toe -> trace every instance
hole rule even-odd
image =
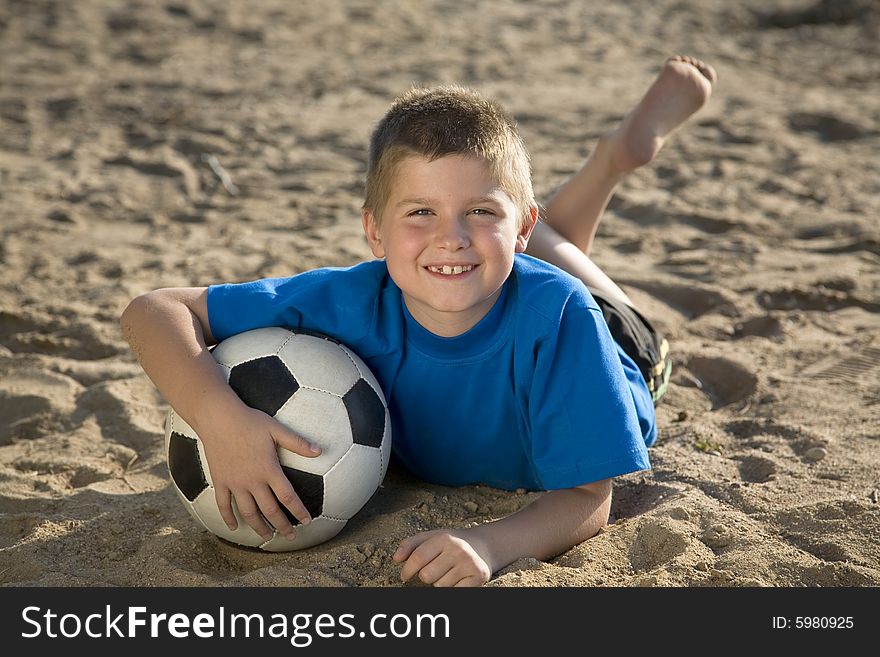
[[[668,58],[666,63],[677,62],[687,63],[697,69],[713,86],[717,80],[717,75],[713,67],[707,64],[701,60],[690,56],[677,55]]]

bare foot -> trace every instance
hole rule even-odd
[[[625,173],[651,162],[660,150],[668,136],[708,101],[717,76],[713,68],[701,61],[690,57],[676,56],[667,60],[658,76],[641,100],[627,115],[619,127],[608,136],[612,149],[612,164],[621,173]]]

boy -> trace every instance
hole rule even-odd
[[[532,191],[528,153],[505,111],[468,90],[448,87],[408,92],[396,101],[372,134],[362,223],[369,246],[377,259],[347,268],[319,269],[288,278],[233,285],[158,290],[134,299],[122,315],[123,332],[145,370],[167,400],[202,437],[223,519],[234,529],[233,500],[245,521],[264,537],[295,532],[281,505],[305,525],[309,515],[279,467],[276,445],[303,455],[317,455],[318,449],[262,413],[244,405],[227,386],[206,346],[261,325],[305,328],[329,334],[356,351],[376,375],[390,404],[396,458],[419,478],[446,485],[482,483],[501,488],[543,490],[547,493],[511,516],[468,529],[428,531],[404,540],[393,556],[405,581],[414,576],[436,586],[482,585],[495,571],[524,556],[548,559],[593,536],[608,521],[612,477],[650,467],[646,449],[656,438],[653,403],[669,375],[660,353],[640,371],[638,347],[658,347],[660,340],[631,308],[625,294],[587,258],[601,213],[622,175],[654,158],[667,135],[707,101],[716,74],[700,61],[678,57],[669,60],[646,95],[615,132],[603,138],[585,165],[549,202],[541,224]],[[613,321],[619,344],[614,341],[602,314]]]

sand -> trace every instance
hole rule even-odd
[[[544,199],[584,160],[599,134],[614,127],[672,53],[692,54],[714,64],[720,79],[709,105],[672,137],[654,164],[627,177],[612,202],[598,237],[594,257],[671,339],[675,368],[668,394],[658,410],[660,437],[651,454],[654,469],[616,479],[611,523],[601,534],[546,563],[524,558],[498,573],[488,586],[795,586],[856,587],[880,585],[880,157],[880,11],[874,2],[644,0],[625,3],[394,1],[292,3],[276,0],[239,3],[204,0],[50,2],[9,0],[0,6],[0,583],[7,586],[399,586],[399,570],[390,557],[401,539],[420,530],[480,523],[511,513],[535,497],[480,487],[427,486],[394,467],[368,506],[331,542],[299,553],[265,554],[223,543],[195,525],[170,486],[163,454],[164,401],[140,369],[119,333],[118,318],[129,299],[147,290],[291,274],[322,265],[346,265],[370,258],[358,221],[367,136],[393,96],[415,83],[461,82],[500,99],[515,115],[533,155],[535,188]]]

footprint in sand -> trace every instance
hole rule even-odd
[[[869,238],[851,240],[840,244],[834,244],[823,247],[819,247],[812,249],[815,253],[832,254],[842,254],[853,253],[861,251],[880,256],[880,240]]]
[[[768,310],[785,310],[832,311],[847,307],[860,307],[870,312],[880,312],[880,303],[865,301],[854,296],[847,291],[830,288],[815,284],[805,288],[782,288],[774,290],[765,290],[758,293],[756,299],[759,305]]]
[[[82,391],[82,387],[70,378],[56,373],[22,365],[11,361],[0,365],[0,445],[8,444],[17,439],[34,439],[56,431],[62,430],[69,424],[68,417],[75,407],[76,396]]]
[[[874,504],[849,500],[819,502],[774,513],[775,524],[783,529],[782,536],[791,544],[825,561],[842,562],[876,568],[880,561],[880,543],[875,539],[880,533],[880,517]]]
[[[691,213],[678,215],[674,216],[676,220],[691,226],[699,230],[712,235],[717,235],[726,233],[736,229],[741,229],[743,224],[739,221],[735,221],[721,215],[713,215],[706,212],[701,213]]]
[[[82,457],[70,458],[55,454],[39,456],[16,458],[11,464],[14,469],[23,474],[29,476],[37,475],[53,489],[57,491],[82,488],[94,483],[118,477],[121,473],[121,468],[115,462],[90,458],[85,463]]]
[[[794,3],[794,5],[768,11],[752,11],[760,26],[764,28],[780,28],[787,29],[810,26],[863,24],[869,21],[876,7],[873,0],[820,0],[816,2],[804,3]]]
[[[731,435],[744,443],[759,446],[764,444],[770,439],[798,440],[804,437],[802,429],[792,426],[783,425],[770,421],[762,421],[749,419],[730,421],[724,425],[724,430]]]
[[[871,375],[872,371],[880,367],[880,348],[868,347],[858,353],[838,361],[812,375],[816,379],[838,380],[848,383],[858,383]]]
[[[88,360],[96,360],[128,352],[115,334],[116,329],[107,327],[90,318],[71,319],[62,315],[52,316],[46,313],[18,310],[0,310],[0,346],[4,346],[14,353],[32,352]],[[111,343],[110,335],[118,341]],[[70,313],[71,317],[75,317],[75,313]]]
[[[676,488],[660,484],[633,482],[622,480],[615,483],[614,495],[612,497],[612,503],[611,516],[616,519],[637,517],[651,510],[667,499],[679,492]]]
[[[862,236],[864,232],[864,227],[862,223],[852,220],[826,220],[820,222],[809,224],[797,230],[794,236],[800,240],[811,241],[827,239],[854,238]]]
[[[645,204],[629,200],[612,201],[609,205],[620,217],[631,221],[641,226],[674,225],[686,225],[710,235],[720,235],[742,228],[742,223],[728,218],[722,214],[709,211],[693,212],[666,212],[658,213],[656,203]]]
[[[818,450],[827,453],[827,448],[830,442],[828,438],[806,430],[802,427],[796,427],[779,424],[769,421],[762,422],[753,420],[737,420],[724,424],[725,431],[734,437],[745,447],[764,448],[769,445],[784,445],[803,462],[809,464],[822,459],[824,455],[819,456]],[[753,481],[749,476],[760,476],[764,467],[759,464],[751,464],[746,468],[740,467],[741,477],[747,481]],[[779,453],[778,447],[774,452]],[[765,459],[765,457],[754,457]]]
[[[641,289],[674,309],[689,319],[694,319],[710,312],[716,312],[726,316],[736,316],[738,312],[734,303],[719,292],[695,285],[682,285],[634,280],[623,280],[624,285]]]
[[[875,132],[853,122],[841,118],[834,114],[828,113],[794,112],[788,118],[789,127],[793,132],[810,133],[822,141],[829,142],[850,141],[872,136]]]
[[[796,235],[797,239],[811,242],[806,248],[813,253],[826,254],[830,255],[856,253],[863,251],[868,254],[880,256],[880,241],[875,236],[865,233],[868,232],[863,224],[853,221],[838,221],[804,227]]]
[[[48,100],[44,106],[52,122],[61,122],[69,120],[80,107],[81,103],[77,97],[68,96],[64,96]]]
[[[733,338],[737,340],[749,337],[757,337],[766,338],[777,342],[782,341],[785,337],[785,330],[783,322],[780,318],[770,315],[761,315],[738,322],[734,325]]]
[[[641,237],[636,239],[633,239],[620,241],[613,244],[613,248],[619,253],[625,255],[630,255],[640,253],[644,246],[644,241]]]
[[[724,357],[711,357],[695,356],[688,359],[684,366],[691,374],[698,387],[711,402],[713,410],[744,400],[756,391],[758,382],[756,375],[739,363]]]
[[[92,385],[78,397],[75,411],[72,418],[81,423],[91,416],[96,420],[105,438],[113,440],[116,444],[132,450],[138,454],[142,462],[152,459],[163,451],[162,441],[158,439],[162,431],[162,416],[156,409],[158,394],[147,379],[139,378],[114,380]]]
[[[171,179],[176,181],[180,190],[192,201],[200,201],[203,196],[201,179],[199,173],[185,157],[167,145],[162,145],[155,152],[133,153],[127,153],[104,159],[104,164],[110,166],[127,167],[141,174]]]
[[[739,457],[740,463],[738,468],[741,480],[751,483],[765,483],[771,480],[775,475],[777,471],[777,465],[771,460],[762,456],[746,456]]]

